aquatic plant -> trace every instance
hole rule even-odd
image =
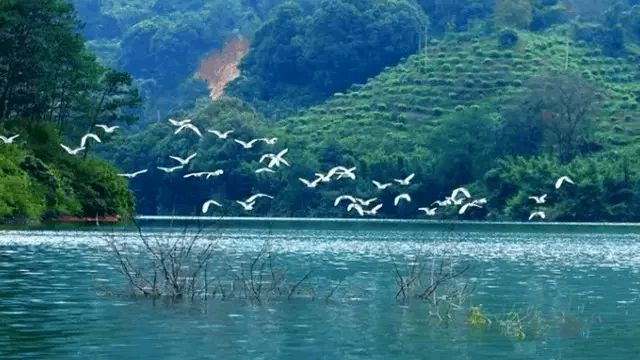
[[[426,258],[422,259],[415,255],[405,256],[405,264],[401,268],[396,261],[393,262],[395,279],[397,286],[395,298],[403,303],[413,300],[423,301],[430,305],[429,314],[441,321],[447,321],[452,319],[453,313],[464,309],[463,305],[469,297],[470,285],[460,277],[471,268],[469,264],[460,264],[454,261],[444,259]]]
[[[482,328],[491,325],[491,320],[484,314],[482,310],[481,305],[477,306],[470,307],[470,314],[468,318],[467,317],[467,322],[470,326]]]

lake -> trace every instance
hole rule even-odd
[[[215,243],[208,299],[157,300],[131,296],[127,284],[107,243],[134,244],[140,241],[136,232],[111,229],[99,230],[3,231],[0,235],[0,359],[149,359],[393,359],[631,359],[640,352],[640,237],[631,230],[578,228],[567,229],[551,226],[531,231],[493,226],[467,226],[459,229],[396,227],[378,228],[360,224],[357,228],[330,229],[321,227],[231,228],[206,229],[202,232]],[[258,300],[214,294],[216,277],[240,273],[266,248],[276,266],[295,283],[309,275],[293,295]],[[433,299],[398,298],[398,274],[406,275],[419,264],[432,281],[434,273],[444,269],[469,269],[445,284],[455,292],[438,292],[437,304],[452,304],[443,310],[429,302]],[[183,230],[178,226],[172,229],[157,227],[145,229],[145,234],[155,239],[178,238]],[[133,261],[144,258],[142,247],[129,247]],[[479,309],[481,323],[473,322],[471,307]],[[452,294],[461,295],[455,305]]]

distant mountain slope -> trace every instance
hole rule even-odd
[[[295,137],[306,137],[315,140],[309,144],[311,149],[321,146],[321,140],[330,138],[343,145],[343,149],[354,154],[364,154],[377,149],[406,152],[425,144],[425,136],[453,113],[471,107],[481,107],[486,111],[498,113],[507,100],[519,92],[533,76],[551,70],[565,69],[567,49],[569,55],[568,68],[592,82],[603,98],[603,111],[598,117],[598,133],[607,145],[625,145],[637,140],[640,134],[639,121],[640,78],[637,54],[632,53],[619,58],[601,56],[599,50],[582,43],[576,44],[559,35],[521,32],[519,43],[512,49],[501,49],[496,38],[469,38],[465,35],[451,36],[445,40],[432,42],[427,54],[414,55],[398,66],[388,69],[365,84],[353,86],[346,94],[338,93],[325,103],[283,121],[282,126]]]

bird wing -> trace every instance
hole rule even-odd
[[[7,137],[3,136],[0,135],[0,140],[2,140],[5,144],[9,142],[9,139]]]
[[[184,165],[185,165],[189,162],[177,156],[168,156],[172,159],[175,160]]]
[[[468,203],[464,205],[459,209],[458,215],[463,215],[472,204],[473,203]]]
[[[299,180],[300,181],[308,187],[310,187],[312,183],[311,182],[307,180],[302,178],[298,178]]]
[[[455,189],[452,193],[451,197],[452,199],[456,199],[457,198],[458,194],[462,193],[466,198],[471,198],[471,195],[469,191],[465,188],[463,187],[462,187]]]
[[[241,145],[246,148],[248,147],[248,143],[245,142],[237,139],[234,139],[235,142]]]
[[[259,193],[252,196],[246,200],[246,203],[251,203],[260,198],[266,197],[267,198],[273,199],[273,197],[272,196],[260,193]]]
[[[409,182],[415,177],[415,173],[410,174],[408,177],[407,176],[404,180],[404,182],[408,183]]]
[[[191,124],[187,124],[186,127],[190,129],[194,132],[200,137],[202,137],[202,134],[199,129],[195,126]]]
[[[180,123],[175,120],[171,118],[167,120],[173,125],[176,126],[180,126]]]
[[[188,163],[192,160],[197,156],[197,153],[195,153],[191,155],[185,159],[185,162]]]
[[[560,188],[564,182],[570,183],[571,184],[575,184],[573,180],[567,176],[561,176],[556,182],[555,187],[556,189],[560,189]]]
[[[219,131],[218,130],[214,130],[210,129],[211,130],[206,130],[210,133],[211,133],[215,134],[218,138],[223,138],[225,135]]]
[[[268,159],[274,159],[272,158],[276,155],[272,154],[263,154],[261,157],[259,162],[261,163]]]
[[[74,151],[71,148],[63,144],[60,144],[60,146],[68,153],[70,154]]]
[[[357,202],[357,201],[353,196],[347,195],[342,195],[338,197],[337,197],[335,201],[334,202],[334,206],[338,206],[343,200],[349,200],[352,204]]]
[[[92,133],[88,133],[83,136],[81,140],[81,147],[85,147],[88,140],[88,139],[92,139],[99,143],[101,143],[101,139],[96,135]]]
[[[409,194],[403,194],[396,196],[396,198],[394,200],[394,205],[396,206],[399,204],[400,200],[404,199],[405,200],[409,202],[411,201],[411,198]]]
[[[17,135],[15,135],[9,138],[8,140],[11,142],[12,142],[20,136],[18,133]]]
[[[380,210],[383,206],[383,204],[379,204],[370,210],[374,213],[375,213]]]
[[[289,149],[287,148],[285,148],[276,155],[279,158],[281,158],[288,153]]]
[[[134,177],[148,172],[148,169],[145,169],[138,171],[132,174]]]

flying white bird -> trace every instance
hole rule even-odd
[[[546,216],[545,212],[541,211],[536,211],[538,212],[533,212],[529,217],[529,221],[534,220],[532,219],[538,218],[542,220],[543,220],[547,217]]]
[[[185,125],[189,124],[193,121],[190,119],[186,119],[179,121],[175,120],[170,118],[168,121],[174,126],[177,127],[181,127]]]
[[[72,155],[76,155],[80,153],[81,151],[85,150],[85,147],[80,147],[73,149],[63,144],[60,144],[60,145],[68,154]]]
[[[271,173],[275,173],[276,171],[267,167],[262,168],[258,169],[254,172],[257,174],[264,173],[264,172]]]
[[[192,131],[200,137],[202,137],[202,134],[199,129],[195,126],[189,123],[182,125],[173,133],[175,134],[179,134],[182,130],[187,129]]]
[[[275,145],[277,143],[278,139],[279,138],[274,137],[272,138],[263,138],[259,139],[259,140],[264,142],[265,144],[270,145]]]
[[[348,178],[355,180],[356,178],[355,172],[356,168],[357,167],[347,168],[343,166],[337,166],[331,169],[330,169],[325,178],[331,180],[334,175],[338,175],[338,179],[347,178]]]
[[[364,213],[366,215],[375,216],[377,215],[379,210],[383,207],[383,204],[379,204],[369,210],[365,210]]]
[[[431,206],[438,205],[436,206],[444,207],[453,205],[453,201],[448,197],[444,200],[437,200],[432,203]]]
[[[314,180],[315,181],[310,181],[306,179],[302,178],[299,178],[299,180],[309,188],[316,188],[318,184],[322,181],[322,178],[319,177]]]
[[[350,195],[341,195],[336,198],[334,202],[334,207],[337,207],[343,200],[347,200],[348,201],[352,204],[357,202],[356,198]]]
[[[127,178],[132,179],[140,175],[148,172],[148,170],[146,169],[131,173],[126,173],[118,174],[118,176]]]
[[[426,216],[435,216],[436,214],[437,208],[432,208],[425,207],[417,209],[424,212]]]
[[[109,127],[108,125],[98,124],[94,126],[100,128],[104,131],[104,132],[110,134],[116,132],[114,131],[120,128],[119,126],[115,126]]]
[[[379,190],[384,190],[392,186],[394,184],[390,183],[381,183],[375,180],[372,181],[372,182],[376,187]]]
[[[266,194],[259,193],[254,195],[253,195],[246,200],[245,202],[248,203],[255,203],[256,200],[260,198],[265,198],[274,199],[274,197]]]
[[[177,170],[179,170],[184,168],[184,165],[179,165],[181,166],[170,167],[172,168],[164,167],[157,167],[157,169],[162,171],[166,173],[171,173]]]
[[[315,173],[315,176],[321,179],[321,182],[326,183],[330,182],[331,180],[331,178],[322,173],[318,172],[319,173]]]
[[[170,158],[177,161],[183,166],[185,166],[189,164],[197,155],[197,153],[193,153],[195,154],[192,154],[188,157],[185,159],[175,156],[169,156],[169,158]]]
[[[475,202],[471,202],[466,204],[465,204],[459,209],[458,213],[459,215],[463,215],[470,207],[482,208],[483,207],[479,204]]]
[[[394,205],[397,206],[398,206],[401,200],[404,200],[408,202],[411,202],[411,198],[409,194],[403,193],[405,194],[401,194],[395,197],[394,201]]]
[[[89,139],[92,139],[97,142],[100,143],[102,142],[100,138],[95,134],[91,133],[87,133],[89,134],[86,134],[82,137],[80,146],[85,148]]]
[[[284,149],[277,154],[266,154],[262,155],[260,159],[260,163],[264,162],[265,160],[269,160],[269,162],[267,166],[268,168],[279,167],[282,165],[290,166],[290,164],[284,159],[284,155],[288,154],[288,149]]]
[[[353,211],[351,210],[356,210],[357,212],[360,216],[364,216],[365,215],[365,211],[361,205],[356,203],[352,203],[348,205],[347,210],[349,212]]]
[[[354,199],[360,204],[363,206],[370,206],[373,202],[377,201],[377,198],[373,198],[366,200],[358,198]]]
[[[410,174],[410,175],[403,179],[394,179],[394,181],[403,186],[407,186],[411,184],[411,182],[415,176],[415,173]]]
[[[253,145],[260,139],[255,139],[248,141],[250,142],[246,142],[236,139],[234,139],[235,142],[239,144],[245,149],[249,149],[253,148]]]
[[[255,202],[249,202],[237,201],[235,202],[242,206],[245,211],[250,211],[254,210]]]
[[[546,202],[547,194],[544,194],[540,196],[529,196],[528,199],[533,200],[537,203],[535,204],[545,204]]]
[[[221,132],[217,130],[209,129],[211,130],[207,130],[207,132],[214,134],[220,139],[228,139],[229,135],[235,132],[232,130],[230,130],[225,132]]]
[[[555,186],[556,189],[560,189],[565,182],[571,184],[575,184],[573,180],[567,176],[562,176],[556,181]]]
[[[15,139],[16,139],[21,135],[17,134],[19,135],[15,135],[8,138],[4,136],[0,136],[0,140],[5,144],[13,144]]]
[[[222,204],[214,200],[209,200],[204,203],[202,207],[202,213],[205,214],[207,213],[211,205],[214,205],[218,207],[222,207]]]
[[[457,199],[459,202],[458,195],[462,194],[466,199],[472,198],[470,193],[466,188],[462,187],[455,189],[452,191],[451,200],[455,202]]]
[[[183,176],[183,178],[197,178],[206,177],[206,179],[208,179],[212,177],[216,177],[221,175],[225,173],[222,169],[211,172],[202,172],[190,173]]]

